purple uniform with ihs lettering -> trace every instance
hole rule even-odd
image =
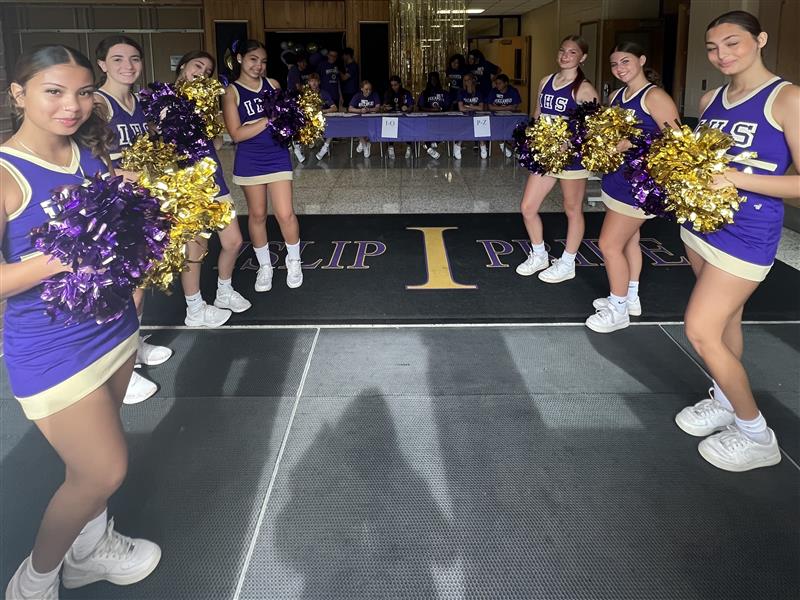
[[[557,88],[554,84],[556,74],[551,74],[546,81],[541,91],[539,98],[539,103],[540,115],[546,115],[562,117],[566,118],[568,113],[578,107],[573,91],[574,80],[563,86]],[[585,178],[590,175],[583,166],[579,158],[577,158],[563,170],[585,173]]]
[[[237,143],[233,169],[234,183],[241,185],[253,185],[275,181],[292,179],[292,167],[288,149],[278,142],[268,128],[251,138]],[[273,87],[267,79],[262,79],[260,88],[256,91],[237,82],[232,83],[237,94],[237,105],[240,121],[243,125],[266,117],[261,95],[263,90]]]
[[[145,117],[138,99],[134,94],[134,108],[132,112],[128,112],[115,97],[102,90],[97,90],[97,94],[105,100],[110,113],[109,127],[113,130],[116,137],[116,141],[110,151],[110,157],[115,168],[119,166],[122,150],[133,144],[136,138],[147,131]]]
[[[733,223],[725,225],[718,231],[705,234],[694,231],[688,222],[683,224],[681,235],[684,242],[711,263],[736,275],[758,281],[764,278],[775,258],[782,231],[784,207],[782,198],[743,190],[738,193],[745,199],[733,216]],[[738,162],[734,159],[729,165],[739,170],[761,175],[783,175],[792,163],[792,156],[784,132],[772,116],[771,110],[775,99],[782,88],[791,84],[775,76],[754,92],[736,102],[727,102],[728,85],[718,88],[701,116],[700,122],[721,130],[733,136],[734,144],[727,153],[736,156],[743,152],[756,152],[756,157]]]

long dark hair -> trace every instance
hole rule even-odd
[[[452,69],[452,65],[453,61],[458,61],[458,65],[457,70],[461,71],[465,70],[466,62],[464,55],[459,53],[457,53],[450,56],[448,60],[446,70]]]
[[[588,43],[583,38],[578,35],[569,35],[562,39],[560,43],[561,45],[568,41],[574,42],[579,48],[584,55],[588,54],[589,48]],[[573,97],[575,97],[581,85],[584,81],[588,81],[579,63],[576,77],[571,87],[571,93]]]
[[[216,69],[216,59],[209,53],[202,50],[194,50],[183,55],[177,64],[175,69],[176,81],[180,78],[182,68],[192,60],[200,58],[206,59],[210,61],[212,66],[212,70],[211,74],[212,76]]]
[[[74,64],[86,69],[94,77],[94,71],[90,60],[79,51],[65,45],[47,45],[38,47],[20,56],[17,61],[10,81],[17,84],[24,88],[28,81],[40,72],[54,66],[64,64]],[[115,138],[105,119],[101,116],[96,104],[89,117],[72,136],[78,144],[90,149],[94,156],[103,158],[107,156]],[[24,111],[17,106],[16,99],[12,98],[15,116],[14,131],[18,130],[24,118]]]
[[[106,61],[108,52],[113,46],[120,44],[131,46],[138,52],[139,57],[143,59],[143,50],[140,44],[130,37],[122,35],[114,35],[105,38],[98,44],[95,50],[95,57],[97,61]],[[99,85],[103,85],[107,79],[106,73],[102,73],[100,78]]]
[[[242,57],[242,59],[249,53],[262,48],[266,53],[267,51],[266,46],[257,40],[250,39],[243,41],[234,41],[231,48],[232,53],[234,56],[232,77],[234,81],[240,77],[241,73],[241,65],[239,62],[237,57]]]
[[[735,10],[722,14],[709,23],[706,29],[706,32],[719,25],[728,23],[736,25],[749,32],[756,39],[763,31],[760,22],[755,16],[748,12],[739,10]]]
[[[624,41],[613,48],[609,54],[610,55],[616,52],[622,52],[632,54],[640,58],[645,55],[644,49],[637,43],[630,41]],[[659,73],[650,67],[646,65],[643,68],[644,75],[649,82],[657,86],[661,87],[662,83]]]
[[[424,92],[426,95],[430,94],[434,92],[440,92],[444,91],[442,86],[439,72],[435,71],[427,73],[427,80]],[[434,86],[434,80],[436,83]]]

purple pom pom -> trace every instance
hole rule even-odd
[[[650,175],[647,169],[647,154],[652,143],[662,136],[660,132],[653,133],[647,132],[631,140],[633,146],[625,153],[624,176],[631,186],[632,194],[635,199],[637,206],[649,215],[654,215],[675,222],[675,213],[665,210],[667,198],[665,190],[656,183]]]
[[[591,101],[579,103],[576,108],[567,112],[568,126],[571,132],[571,145],[580,153],[587,135],[586,118],[595,114],[600,111],[602,107],[595,99]]]
[[[66,325],[93,319],[99,324],[120,318],[130,301],[132,293],[153,263],[163,257],[172,222],[161,212],[159,202],[141,187],[124,183],[121,177],[103,180],[99,175],[82,186],[71,186],[55,190],[50,198],[41,204],[52,218],[50,222],[30,232],[36,249],[72,267],[73,272],[61,273],[43,282],[41,296],[51,317],[61,313],[66,315]]]
[[[517,125],[513,131],[511,144],[512,150],[516,152],[518,161],[520,165],[528,170],[532,173],[545,175],[547,171],[534,157],[534,153],[529,143],[529,140],[526,134],[526,129],[536,121],[533,119],[528,122],[524,122]]]
[[[275,139],[285,147],[292,141],[306,124],[306,116],[299,103],[299,94],[296,90],[288,91],[281,89],[266,89],[261,96],[266,116],[269,120],[268,128]]]

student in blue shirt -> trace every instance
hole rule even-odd
[[[463,76],[469,72],[465,62],[465,57],[461,54],[454,54],[449,58],[446,73],[449,94],[450,96],[451,106],[456,106],[458,102],[458,95],[460,90],[463,89]]]
[[[500,74],[495,77],[494,88],[487,96],[486,101],[488,109],[495,112],[512,112],[518,109],[521,103],[521,98],[517,89],[509,85],[509,80],[506,74]],[[504,152],[506,157],[510,158],[512,155],[511,146],[501,142],[500,149]]]
[[[337,63],[339,53],[335,50],[328,50],[326,60],[320,63],[317,71],[320,77],[320,85],[321,89],[327,91],[333,99],[337,106],[341,108],[340,72]]]
[[[429,72],[427,79],[427,83],[425,88],[421,93],[418,99],[418,108],[423,112],[442,112],[448,107],[448,94],[442,87],[439,74],[438,72]],[[430,142],[422,145],[429,156],[435,159],[440,158],[440,154]]]
[[[474,49],[468,53],[468,66],[471,71],[476,77],[477,86],[481,93],[485,96],[490,92],[495,78],[501,71],[500,67],[486,60],[483,54],[480,50]]]
[[[296,64],[291,66],[289,69],[287,77],[287,90],[300,90],[307,82],[309,77],[312,72],[308,65],[308,58],[303,54],[297,55]]]
[[[325,114],[335,112],[339,109],[331,96],[327,91],[320,89],[320,78],[318,73],[311,73],[308,79],[308,87],[313,91],[319,93],[322,101],[322,112]],[[317,160],[320,161],[329,153],[331,138],[324,139],[323,144],[316,156]]]
[[[468,114],[474,114],[475,112],[485,110],[485,104],[481,95],[477,88],[475,77],[472,73],[466,73],[463,78],[464,89],[459,90],[458,99],[458,109],[462,112]],[[455,142],[453,149],[454,159],[461,160],[461,142]],[[488,156],[486,141],[480,141],[480,151],[481,159],[486,159]]]
[[[389,88],[385,94],[383,108],[387,112],[401,112],[405,113],[413,111],[414,101],[412,94],[402,86],[402,80],[395,75],[389,78]],[[396,142],[388,146],[388,159],[394,159],[396,154],[395,152]],[[407,143],[405,154],[406,159],[411,158],[411,146]]]
[[[340,76],[343,105],[349,106],[351,98],[358,92],[360,77],[359,68],[358,64],[354,61],[354,53],[353,49],[348,47],[342,51],[342,58],[344,65],[344,69],[340,71]]]
[[[348,107],[348,111],[352,113],[365,114],[379,112],[381,107],[379,95],[373,91],[371,82],[367,80],[362,80],[360,91],[353,96]],[[360,153],[363,149],[364,158],[369,158],[371,151],[371,144],[368,138],[361,137],[356,151]]]

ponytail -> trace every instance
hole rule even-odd
[[[577,73],[576,77],[572,84],[571,89],[571,93],[573,98],[577,98],[578,91],[583,82],[587,80],[583,71],[581,67],[578,65]]]
[[[654,69],[650,67],[646,66],[643,69],[644,74],[648,81],[658,87],[662,87],[662,80],[660,74]]]
[[[88,120],[83,123],[76,133],[72,136],[78,144],[91,150],[92,154],[96,157],[106,159],[115,140],[115,134],[99,111],[98,105],[96,103]]]

